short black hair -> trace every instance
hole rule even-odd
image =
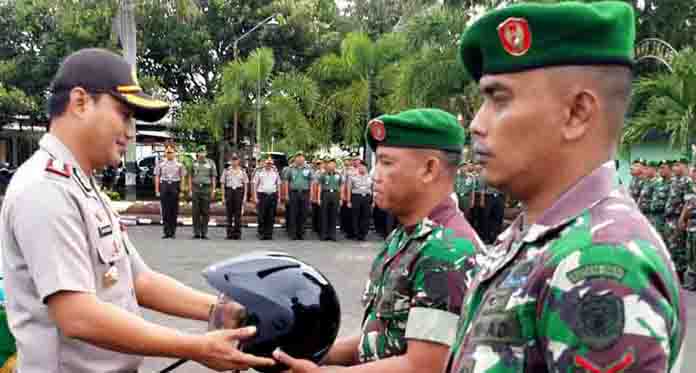
[[[49,120],[59,117],[64,114],[67,109],[70,99],[70,90],[63,90],[51,94],[47,101],[47,108]]]

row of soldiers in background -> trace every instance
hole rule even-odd
[[[244,212],[244,203],[248,198],[257,205],[258,238],[263,240],[272,239],[276,211],[280,204],[285,203],[287,229],[291,239],[304,240],[305,226],[311,202],[313,230],[324,240],[336,240],[335,226],[339,220],[341,228],[349,239],[366,240],[373,205],[372,198],[372,181],[367,172],[367,164],[354,154],[344,161],[344,168],[338,172],[335,159],[315,160],[314,167],[307,166],[303,152],[297,152],[291,159],[291,164],[279,173],[272,159],[263,160],[254,170],[242,170],[238,155],[233,155],[223,171],[219,181],[226,213],[228,239],[241,239],[241,218]],[[206,150],[203,145],[197,148],[197,159],[192,163],[189,189],[193,207],[192,211],[194,239],[207,239],[210,202],[215,199],[218,173],[214,162],[206,157]],[[160,199],[164,234],[163,238],[175,238],[181,183],[187,173],[186,167],[175,159],[176,155],[174,146],[167,146],[165,152],[166,157],[155,169],[155,190]],[[385,236],[394,228],[396,222],[385,213],[384,223],[375,222],[378,232]]]
[[[367,173],[367,164],[354,153],[343,161],[343,170],[336,170],[337,162],[334,158],[315,159],[312,165],[307,164],[303,152],[296,152],[291,159],[290,165],[281,171],[283,181],[283,193],[286,197],[286,226],[289,236],[294,240],[304,239],[306,221],[311,209],[312,223],[312,230],[317,233],[322,240],[336,240],[336,225],[339,224],[347,239],[365,240],[368,232],[372,206],[372,179]]]
[[[465,215],[482,240],[487,244],[494,243],[498,235],[502,232],[506,202],[506,198],[504,194],[497,190],[487,185],[485,181],[481,176],[481,170],[482,168],[480,164],[464,161],[460,165],[455,181],[455,192],[457,196],[459,208]]]
[[[687,160],[683,158],[679,160],[647,161],[640,159],[634,160],[631,167],[632,179],[629,188],[630,193],[643,213],[661,235],[670,253],[683,287],[688,290],[696,291],[696,198],[694,187],[696,180],[696,169],[689,170]]]

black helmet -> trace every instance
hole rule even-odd
[[[264,357],[272,357],[272,353],[277,347],[296,358],[306,359],[319,363],[331,347],[339,331],[340,319],[340,307],[338,298],[333,287],[323,274],[311,266],[285,253],[266,252],[246,254],[212,265],[204,270],[203,275],[209,284],[225,296],[243,305],[246,309],[245,325],[255,325],[258,333],[251,339],[241,342],[240,349],[244,352]],[[263,372],[276,372],[286,369],[280,364],[276,364],[273,368],[256,368]]]

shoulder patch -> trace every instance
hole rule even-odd
[[[49,172],[68,178],[72,177],[72,169],[71,165],[62,161],[50,158],[52,159],[49,159],[45,168],[45,171]]]

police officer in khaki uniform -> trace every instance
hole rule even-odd
[[[192,177],[189,178],[189,192],[192,198],[192,207],[194,239],[208,239],[207,235],[209,219],[210,201],[215,200],[216,186],[216,180],[218,176],[217,170],[214,162],[206,157],[207,153],[205,146],[201,145],[197,151],[197,160],[192,163]]]
[[[156,195],[160,197],[161,214],[164,233],[163,239],[171,238],[175,239],[177,220],[179,205],[179,197],[181,182],[186,173],[185,167],[175,159],[176,154],[174,145],[166,145],[165,152],[166,159],[159,163],[156,167],[154,172],[155,176],[155,187]]]
[[[272,240],[273,231],[277,207],[280,202],[280,194],[281,180],[280,176],[273,166],[273,160],[269,158],[265,162],[264,168],[258,170],[255,175],[253,182],[253,187],[256,192],[252,197],[257,207],[258,231],[257,237],[262,240]]]
[[[237,240],[241,238],[241,220],[243,213],[243,204],[246,198],[248,179],[246,173],[241,169],[239,158],[235,153],[231,158],[231,165],[223,171],[220,181],[223,193],[222,198],[226,208],[227,228],[227,239],[233,239]]]
[[[358,241],[365,241],[368,231],[371,212],[373,182],[371,177],[367,172],[367,166],[366,162],[358,159],[357,174],[351,177],[346,181],[347,187],[347,192],[350,199],[348,206],[351,210],[352,216],[353,230],[355,237]]]
[[[191,359],[218,370],[245,369],[251,365],[274,363],[241,353],[231,342],[254,332],[244,329],[217,331],[204,334],[177,331],[145,320],[141,317],[140,306],[179,317],[207,321],[209,312],[216,312],[217,298],[188,287],[165,275],[155,272],[145,264],[105,194],[99,193],[92,170],[118,163],[135,135],[134,118],[145,121],[157,121],[165,115],[169,105],[144,94],[129,64],[119,55],[100,49],[86,49],[74,53],[63,62],[53,82],[48,100],[49,132],[40,141],[40,148],[18,170],[9,186],[0,214],[0,239],[3,243],[3,267],[5,285],[9,290],[6,303],[10,328],[17,340],[19,373],[97,372],[137,372],[145,355]]]

